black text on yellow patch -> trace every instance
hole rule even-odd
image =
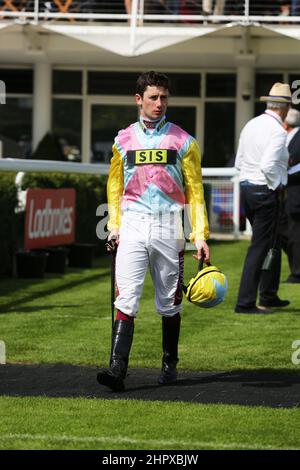
[[[177,151],[168,149],[148,149],[144,150],[133,150],[127,152],[127,161],[130,166],[136,165],[153,164],[176,164]]]

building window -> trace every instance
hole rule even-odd
[[[88,73],[88,94],[93,95],[135,95],[135,84],[139,74],[138,72],[131,73],[131,72],[118,73],[116,72],[106,72],[92,71]]]
[[[3,157],[18,158],[30,158],[31,154],[32,128],[32,98],[13,98],[7,97],[5,105],[1,105],[0,136],[0,140],[2,141],[3,149]]]
[[[255,101],[255,107],[254,112],[255,116],[258,116],[263,113],[266,109],[266,102],[257,101],[256,103]]]
[[[6,88],[6,94],[33,94],[33,71],[30,69],[0,69],[0,80],[4,81]]]
[[[0,139],[2,142],[2,152],[4,157],[19,158],[29,158],[31,154],[32,126],[32,104],[33,82],[33,73],[32,69],[7,68],[0,68],[0,80],[5,83],[6,93],[6,105],[0,105],[1,116],[0,123]]]
[[[195,136],[196,130],[195,126],[196,124],[196,108],[191,106],[180,107],[178,106],[169,106],[167,111],[167,115],[168,121],[178,125],[186,131],[193,136]]]
[[[283,82],[283,74],[279,73],[274,73],[270,74],[266,73],[257,73],[255,79],[255,95],[258,100],[260,96],[267,96],[274,83],[279,82]]]
[[[227,73],[208,73],[206,76],[206,97],[236,97],[236,75]]]
[[[72,161],[81,161],[81,140],[82,118],[82,101],[74,99],[58,99],[54,98],[52,104],[52,132],[58,137],[62,147],[62,149],[66,159]]]
[[[167,74],[170,80],[170,91],[172,96],[183,97],[199,97],[201,90],[201,74],[179,74],[171,73]]]
[[[220,167],[233,166],[234,158],[235,114],[235,102],[207,102],[205,106],[205,140],[204,153],[202,163],[202,167]]]
[[[122,95],[126,96],[135,94],[135,87],[137,79],[140,73],[136,72],[132,73],[132,72],[119,73],[115,72],[95,72],[88,72],[88,94],[95,95]],[[190,74],[168,73],[167,74],[170,80],[170,91],[172,96],[177,96],[194,97],[200,96],[200,74]]]
[[[93,104],[91,108],[91,146],[90,151],[92,163],[105,162],[109,162],[112,152],[112,146],[116,135],[119,129],[125,128],[138,119],[137,112],[137,107],[134,105],[113,105]]]
[[[54,70],[52,77],[52,91],[54,94],[75,95],[82,95],[82,73],[83,72],[79,71]]]
[[[207,73],[205,84],[206,94],[204,128],[204,151],[202,161],[202,167],[221,167],[232,166],[234,161],[235,124],[236,74],[232,73]]]

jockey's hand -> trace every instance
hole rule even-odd
[[[210,251],[208,246],[205,240],[195,240],[195,242],[194,243],[197,249],[197,255],[193,255],[194,259],[199,260],[203,257],[203,261],[206,263],[210,261]]]
[[[107,251],[112,252],[110,251],[115,251],[119,242],[119,229],[112,229],[108,237],[106,245]]]

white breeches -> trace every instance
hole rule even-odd
[[[116,265],[116,280],[118,295],[115,304],[116,308],[125,314],[135,317],[138,310],[146,273],[149,265],[155,289],[155,301],[157,312],[164,316],[172,316],[178,313],[181,309],[184,261],[184,242],[181,213],[146,214],[128,211],[123,214],[120,232],[120,241],[117,252]]]

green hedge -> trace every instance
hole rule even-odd
[[[76,243],[92,243],[96,244],[98,254],[103,251],[104,242],[98,239],[96,235],[96,226],[100,219],[96,215],[96,210],[100,203],[106,203],[107,199],[106,194],[106,188],[107,176],[86,175],[54,173],[26,173],[23,179],[22,186],[23,189],[36,188],[47,188],[51,189],[66,188],[74,188],[76,191]]]
[[[17,237],[17,215],[15,214],[15,210],[18,204],[17,193],[17,189],[15,185],[15,173],[0,173],[0,215],[1,219],[0,224],[0,274],[3,275],[12,274],[13,268],[13,262],[14,252],[16,251]]]

